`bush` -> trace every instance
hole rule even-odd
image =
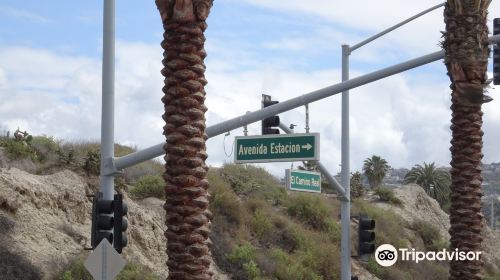
[[[338,222],[331,218],[330,218],[325,221],[326,225],[326,232],[328,233],[331,240],[331,241],[336,242],[340,241],[341,235],[341,228]]]
[[[395,205],[402,205],[402,201],[399,198],[395,197],[393,189],[386,187],[379,187],[375,189],[375,195],[376,193],[379,197],[381,201],[388,202]]]
[[[355,200],[352,206],[353,208],[352,213],[365,213],[369,217],[375,220],[376,224],[375,229],[376,237],[375,244],[392,244],[397,247],[400,245],[406,245],[407,241],[401,233],[401,228],[407,226],[407,223],[399,216],[392,211],[382,209],[374,205],[364,201],[359,200]]]
[[[285,189],[278,180],[262,168],[249,165],[245,165],[225,164],[220,170],[221,175],[229,184],[236,194],[246,196],[253,196],[265,199],[275,205],[280,205],[285,199],[286,201],[287,194]]]
[[[247,279],[257,279],[260,275],[260,270],[257,265],[255,261],[255,257],[256,249],[249,243],[237,246],[236,246],[231,254],[227,256],[227,260],[231,263],[236,265],[241,268],[243,268],[244,272],[246,273]]]
[[[131,262],[126,265],[121,272],[117,275],[116,280],[159,280],[160,278],[152,273],[148,270],[140,265],[136,263]],[[93,278],[89,272],[86,269],[82,260],[75,260],[63,271],[56,275],[54,279],[59,280],[93,280]]]
[[[304,194],[300,194],[291,198],[288,203],[287,211],[290,216],[294,217],[316,229],[325,230],[327,229],[327,219],[331,216],[331,212],[329,208],[323,200],[319,196],[313,195]]]
[[[147,269],[143,267],[136,263],[131,263],[127,264],[124,268],[118,275],[115,279],[118,280],[158,280],[162,279],[151,272]]]
[[[160,162],[153,160],[147,161],[130,167],[125,169],[123,175],[126,182],[130,184],[135,184],[142,176],[149,175],[157,175],[161,176],[165,171],[165,167]]]
[[[4,147],[6,152],[7,152],[8,157],[12,160],[16,160],[20,159],[29,158],[32,160],[37,160],[36,151],[24,141],[16,141],[13,139],[6,139],[0,141],[0,146]]]
[[[268,220],[268,216],[266,215],[264,211],[260,210],[255,211],[255,212],[251,222],[251,226],[254,232],[259,239],[261,239],[266,235],[272,231],[273,227],[272,223]]]
[[[241,225],[245,222],[246,211],[243,210],[238,198],[231,189],[231,186],[221,178],[216,170],[210,169],[207,176],[210,186],[209,190],[211,195],[209,207],[214,214],[215,219],[221,218],[225,219],[224,224],[231,224],[232,229],[236,227],[233,225]]]
[[[246,273],[248,277],[248,279],[258,279],[261,273],[260,274],[260,270],[257,265],[255,261],[252,260],[248,262],[244,264],[243,263],[243,268]]]
[[[418,220],[412,223],[412,227],[420,236],[422,239],[426,250],[433,251],[438,251],[449,247],[448,241],[444,240],[441,236],[438,228],[431,224],[422,220]]]
[[[88,151],[86,156],[84,159],[84,163],[83,168],[86,172],[88,176],[91,175],[99,175],[100,173],[100,166],[101,160],[99,151],[94,150],[92,151]]]
[[[141,177],[134,185],[130,192],[133,197],[139,198],[154,197],[161,198],[165,198],[165,193],[164,186],[165,188],[165,183],[162,177],[158,175],[146,175]]]
[[[242,265],[245,263],[252,261],[255,257],[255,247],[249,243],[246,243],[248,244],[239,245],[234,248],[231,254],[227,256],[228,261],[234,264]]]
[[[271,259],[276,263],[274,270],[272,274],[278,279],[282,280],[293,279],[301,279],[320,280],[324,278],[319,275],[312,269],[304,265],[297,256],[293,256],[288,254],[280,249],[273,249],[271,252]]]
[[[359,172],[354,172],[356,173],[352,173],[352,175],[350,179],[350,193],[352,198],[358,198],[363,196],[364,194],[364,188],[362,184],[362,174]]]

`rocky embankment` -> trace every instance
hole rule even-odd
[[[83,249],[90,246],[91,208],[91,199],[86,196],[94,193],[85,179],[71,171],[66,170],[49,175],[33,175],[15,168],[0,168],[0,269],[1,279],[51,279],[54,274],[63,269],[75,259],[85,257],[89,253]],[[155,198],[149,198],[139,201],[135,201],[126,197],[129,208],[128,246],[124,250],[124,257],[129,261],[140,263],[163,278],[167,275],[164,230],[163,202]],[[217,279],[225,279],[214,267]]]

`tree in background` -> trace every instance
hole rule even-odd
[[[422,187],[429,196],[437,200],[443,210],[447,212],[449,211],[450,201],[450,193],[451,179],[450,174],[446,171],[437,169],[434,163],[428,164],[424,162],[424,165],[417,165],[410,170],[405,176],[404,180],[404,184],[415,183]]]
[[[386,160],[378,156],[374,155],[370,158],[367,158],[364,162],[363,171],[369,182],[371,188],[373,189],[380,186],[386,174],[390,168]]]
[[[353,198],[358,198],[363,196],[364,194],[364,188],[362,184],[362,174],[358,171],[354,173],[353,172],[350,181],[350,197]]]
[[[205,162],[207,155],[205,142],[207,138],[205,113],[208,109],[204,104],[206,94],[204,88],[207,82],[204,76],[205,69],[204,60],[206,53],[204,47],[205,41],[204,32],[207,27],[206,21],[214,0],[156,0],[165,32],[161,45],[164,50],[163,68],[161,73],[165,76],[162,101],[166,112],[162,116],[165,121],[164,134],[167,140],[164,146],[165,152],[166,170],[164,174],[166,199],[164,207],[166,211],[166,230],[169,279],[211,279],[213,273],[209,271],[211,242],[209,238],[211,213],[208,209],[208,187],[207,174],[208,168]]]
[[[452,192],[451,196],[450,219],[450,236],[451,250],[470,251],[481,251],[483,219],[481,211],[482,160],[483,156],[482,149],[482,104],[493,99],[484,94],[484,88],[488,86],[487,77],[487,71],[489,51],[487,19],[488,7],[492,0],[447,0],[445,4],[444,19],[446,30],[443,34],[444,40],[442,44],[445,54],[444,60],[451,83],[452,116],[451,165]],[[450,264],[450,280],[467,279],[483,279],[483,260],[470,260],[462,261],[452,260]]]

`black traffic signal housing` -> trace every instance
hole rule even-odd
[[[113,246],[118,253],[121,253],[123,248],[127,245],[128,239],[125,231],[128,227],[128,221],[124,216],[127,214],[128,210],[127,204],[123,202],[123,195],[119,193],[114,195],[114,208],[113,206],[114,214],[113,231],[114,239]]]
[[[364,214],[359,214],[358,235],[358,256],[363,257],[375,253],[375,243],[374,245],[375,238],[375,234],[374,230],[375,226],[375,221]]]
[[[278,127],[280,123],[280,119],[279,116],[272,116],[262,120],[262,135],[273,134],[279,134],[279,129],[273,127]],[[278,101],[273,101],[271,100],[271,96],[262,94],[262,108],[265,108],[276,104],[280,102]]]
[[[113,234],[111,231],[114,225],[113,212],[113,208],[114,200],[104,200],[102,192],[98,192],[96,196],[93,197],[92,218],[91,233],[91,243],[92,249],[95,249],[100,243],[103,239],[107,239],[109,243],[113,243]]]
[[[493,84],[495,85],[499,85],[500,83],[500,48],[498,43],[493,45]],[[493,21],[493,35],[500,35],[500,18],[495,18]]]

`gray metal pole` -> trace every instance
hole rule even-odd
[[[114,157],[114,68],[115,46],[115,0],[104,0],[103,27],[103,51],[102,74],[102,112],[101,135],[101,164],[100,189],[103,194],[103,199],[108,200],[112,200],[114,195],[114,174],[106,174],[106,165],[113,161],[109,161]]]
[[[335,95],[343,91],[358,87],[404,71],[412,69],[438,60],[444,58],[444,51],[438,51],[433,53],[398,64],[358,77],[313,92],[267,107],[263,109],[240,116],[209,127],[206,130],[208,137],[213,137],[226,132],[263,119],[304,105],[328,97]],[[165,154],[163,148],[164,142],[134,153],[116,159],[114,163],[117,170],[120,170]],[[489,36],[491,43],[500,42],[500,35]]]
[[[384,35],[390,32],[423,15],[427,13],[445,5],[445,3],[441,3],[411,17],[389,28],[374,35],[359,43],[354,45],[350,48],[351,52],[355,50]]]
[[[350,147],[349,142],[349,90],[342,91],[342,100],[341,147],[341,182],[343,187],[344,187],[346,200],[341,201],[341,280],[351,280],[351,254],[350,221],[350,155],[349,151]],[[342,82],[349,80],[349,60],[350,50],[349,45],[342,45]]]
[[[330,184],[335,188],[339,195],[342,200],[345,200],[346,198],[344,189],[335,178],[319,160],[317,164],[320,171],[325,177]],[[285,133],[289,134],[293,134],[295,132],[291,129],[286,125],[281,122],[279,126]],[[293,169],[293,164],[292,162],[291,169]]]

